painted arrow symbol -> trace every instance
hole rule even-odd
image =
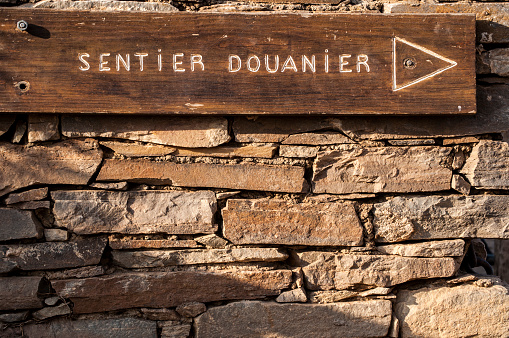
[[[434,52],[424,47],[406,40],[398,37],[393,37],[393,83],[392,87],[393,91],[398,91],[416,84],[431,78],[443,72],[456,66],[456,62]]]

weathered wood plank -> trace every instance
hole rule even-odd
[[[0,15],[0,112],[188,114],[475,114],[475,82],[474,45],[475,17],[468,15],[275,14],[157,13],[116,13],[2,8]],[[16,28],[19,19],[28,22],[28,29],[23,31]]]

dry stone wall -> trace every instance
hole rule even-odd
[[[204,117],[11,114],[0,115],[0,337],[471,337],[509,337],[509,285],[492,274],[481,238],[497,240],[497,273],[508,278],[509,214],[509,2],[460,2],[304,1],[284,3],[206,1],[162,3],[127,1],[47,1],[17,5],[38,8],[104,10],[232,12],[252,11],[410,13],[475,13],[477,17],[478,112],[475,116],[405,117],[288,117],[254,116]],[[0,4],[15,4],[15,0],[0,0]]]

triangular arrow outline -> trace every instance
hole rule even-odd
[[[416,44],[410,42],[402,38],[394,37],[393,40],[393,89],[392,87],[393,92],[403,89],[430,78],[456,66],[457,64],[456,62],[438,54],[426,48]],[[404,43],[423,52],[442,60],[450,64],[449,66],[441,68],[431,73],[421,77],[411,82],[401,86],[397,86],[396,61],[396,42],[398,41]]]

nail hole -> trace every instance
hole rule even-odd
[[[15,87],[16,87],[22,92],[24,93],[28,91],[30,88],[30,83],[27,81],[21,81],[17,83],[16,82]]]

